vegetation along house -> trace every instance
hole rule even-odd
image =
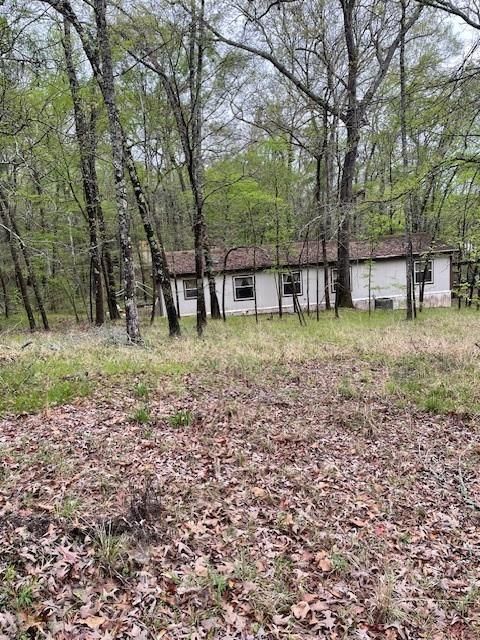
[[[227,249],[216,247],[211,250],[215,273],[217,293],[222,310],[227,314],[253,314],[256,308],[259,313],[278,312],[280,296],[282,311],[294,311],[294,295],[302,309],[325,307],[327,294],[333,306],[335,297],[337,242],[327,242],[326,253],[328,263],[325,267],[322,261],[322,248],[319,242],[292,243],[287,249],[278,250],[272,245],[231,247]],[[398,309],[406,306],[406,265],[404,236],[383,237],[374,243],[366,241],[350,241],[352,294],[355,307],[360,309],[377,308]],[[426,307],[448,307],[451,303],[451,279],[453,247],[439,242],[432,243],[429,234],[420,233],[413,236],[416,294]],[[172,285],[181,316],[195,315],[196,311],[196,289],[194,251],[188,250],[168,253],[168,261],[173,278]],[[206,302],[209,303],[208,284],[205,277]],[[326,273],[328,280],[328,293],[324,285]]]

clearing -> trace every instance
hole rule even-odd
[[[480,334],[480,315],[473,311],[431,310],[411,326],[393,312],[345,313],[339,322],[326,313],[303,329],[293,317],[280,320],[241,318],[210,324],[205,339],[198,341],[189,322],[182,340],[167,340],[164,325],[146,331],[146,348],[125,347],[121,329],[82,330],[59,320],[54,332],[31,336],[12,324],[0,336],[0,552],[0,638],[64,639],[295,638],[473,639],[480,637],[480,480],[479,476],[480,352],[474,341]]]

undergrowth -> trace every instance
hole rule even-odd
[[[480,349],[475,346],[474,335],[480,335],[480,314],[469,310],[444,309],[424,311],[415,323],[406,323],[403,312],[377,311],[370,316],[365,312],[343,311],[339,320],[329,313],[322,313],[317,323],[314,313],[303,328],[295,316],[279,318],[260,317],[258,325],[252,317],[234,317],[225,322],[210,322],[202,340],[196,338],[193,318],[184,320],[182,339],[173,341],[168,338],[163,318],[153,327],[144,326],[145,347],[127,346],[122,324],[99,329],[76,327],[62,318],[50,333],[29,334],[17,320],[0,332],[0,414],[30,412],[68,403],[77,398],[110,388],[123,388],[134,397],[143,400],[160,392],[185,390],[185,375],[200,375],[208,384],[218,373],[260,381],[269,372],[287,371],[289,367],[318,360],[352,359],[352,367],[383,367],[381,388],[373,376],[370,385],[401,403],[413,403],[423,409],[437,413],[454,412],[479,414],[480,410],[480,393],[478,383]],[[346,380],[338,390],[340,397],[356,395],[355,380]]]

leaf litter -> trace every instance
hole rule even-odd
[[[182,395],[151,393],[148,426],[131,419],[136,402],[133,391],[111,388],[93,398],[36,415],[12,417],[0,421],[0,529],[1,543],[0,638],[104,639],[257,638],[471,639],[480,637],[480,539],[478,422],[474,417],[438,416],[392,405],[374,391],[385,372],[371,368],[367,384],[362,373],[370,364],[345,360],[331,363],[314,361],[285,367],[284,371],[266,372],[260,383],[234,372],[211,379],[185,375]],[[347,375],[357,393],[341,394],[341,384]],[[177,414],[193,416],[187,421],[170,419]]]

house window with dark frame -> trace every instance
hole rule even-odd
[[[242,275],[240,276],[233,276],[234,301],[253,300],[255,296],[255,286],[254,279],[253,275]]]
[[[297,296],[302,295],[302,284],[301,271],[293,271],[281,274],[282,286],[282,295],[286,297],[289,296],[293,296],[294,291]]]
[[[433,260],[428,260],[426,261],[415,261],[414,266],[415,284],[433,284]]]
[[[197,282],[195,278],[189,279],[183,279],[184,296],[185,300],[190,300],[197,299]]]
[[[338,268],[330,268],[330,289],[331,293],[335,293],[336,291],[336,287],[338,279]],[[352,269],[350,266],[350,282],[352,286]]]

